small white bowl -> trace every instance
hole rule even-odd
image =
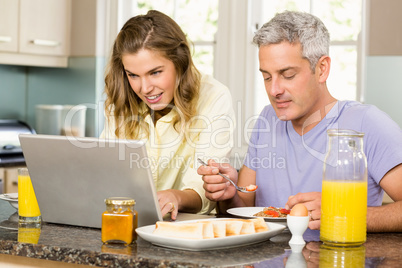
[[[9,202],[11,206],[18,210],[18,193],[9,193],[5,194],[0,194],[0,199],[4,200]]]

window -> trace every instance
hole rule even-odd
[[[130,9],[131,16],[142,14],[146,14],[148,10],[154,9],[162,12],[174,19],[180,26],[190,41],[194,45],[193,58],[196,66],[202,73],[213,75],[214,73],[214,68],[215,40],[215,35],[217,30],[218,12],[218,5],[219,1],[215,0],[167,0],[163,1],[157,0],[133,0],[130,5]],[[121,8],[127,10],[127,1],[122,3]]]
[[[269,102],[264,86],[262,77],[259,71],[258,54],[258,48],[252,44],[252,39],[256,30],[269,20],[278,12],[286,10],[297,10],[311,13],[319,17],[327,27],[330,33],[331,39],[330,55],[332,59],[330,75],[327,82],[328,87],[332,95],[339,99],[350,99],[361,100],[361,94],[359,88],[363,81],[358,72],[364,69],[360,65],[362,57],[361,35],[362,7],[364,0],[241,0],[234,1],[225,0],[220,0],[215,63],[219,67],[215,69],[215,77],[231,89],[237,120],[237,131],[235,135],[235,145],[233,149],[233,156],[235,165],[240,162],[236,160],[245,154],[248,146],[248,137],[253,125],[253,120]]]
[[[327,0],[266,0],[261,2],[262,17],[266,22],[275,15],[275,13],[287,10],[304,11],[315,15],[321,19],[326,26],[330,34],[331,40],[330,49],[331,65],[331,69],[327,84],[330,93],[337,99],[360,100],[358,85],[359,47],[359,35],[361,31],[361,20],[362,0],[339,0],[335,1]],[[254,97],[255,106],[254,113],[258,114],[267,103],[268,99],[260,76],[259,81],[256,82],[257,88]]]
[[[151,9],[156,9],[170,16],[178,23],[194,45],[194,58],[196,65],[202,72],[216,76],[213,67],[225,65],[215,64],[217,60],[227,65],[222,70],[230,73],[229,58],[234,56],[230,46],[235,44],[229,42],[222,46],[216,52],[216,33],[223,37],[220,42],[225,42],[224,38],[231,38],[226,34],[229,32],[240,31],[247,26],[248,35],[241,41],[249,47],[255,28],[260,26],[274,16],[278,12],[285,10],[298,10],[312,13],[322,19],[331,34],[331,42],[330,55],[332,59],[331,73],[327,83],[332,94],[339,99],[360,99],[360,93],[357,87],[358,82],[359,34],[361,30],[361,20],[362,0],[239,0],[235,1],[225,0],[167,0],[163,1],[155,0],[138,0],[126,1],[120,1],[119,16],[119,29],[129,17],[139,14],[144,14]],[[256,88],[253,92],[254,112],[258,114],[262,107],[267,104],[267,100],[260,76],[256,76],[257,81],[255,81]],[[237,61],[238,64],[252,65],[259,64],[252,57],[257,55],[255,51],[241,62]],[[229,17],[229,23],[220,23],[221,27],[218,32],[218,13],[222,17],[221,22]],[[225,74],[226,77],[242,75],[237,72]],[[231,16],[237,19],[230,19],[230,13],[237,13]]]

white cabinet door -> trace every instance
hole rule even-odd
[[[68,55],[69,51],[70,33],[71,0],[20,0],[20,24],[19,47],[19,53],[61,56]]]
[[[13,52],[17,52],[18,48],[18,39],[19,11],[18,13],[19,5],[19,0],[0,0],[0,51]]]

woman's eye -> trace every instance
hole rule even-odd
[[[155,71],[150,74],[155,75],[156,75],[160,73],[161,73],[160,69],[159,71]]]
[[[131,78],[133,78],[137,77],[137,75],[130,73],[128,73],[127,76]]]

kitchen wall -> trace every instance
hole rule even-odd
[[[26,108],[27,104],[26,101],[27,97],[26,92],[26,81],[27,77],[26,72],[27,67],[0,65],[0,119],[13,119],[26,120],[26,114],[27,116]]]
[[[72,0],[71,50],[68,68],[57,68],[29,67],[9,65],[0,65],[0,119],[16,119],[24,121],[35,128],[35,105],[40,104],[84,104],[88,107],[87,112],[86,136],[98,136],[103,126],[103,111],[102,98],[105,61],[104,38],[105,29],[104,24],[106,2],[102,0]]]
[[[402,129],[402,103],[401,105],[402,97],[402,56],[369,56],[367,59],[367,73],[366,71],[367,78],[365,100],[366,103],[373,104],[375,105],[388,114]]]
[[[368,0],[368,6],[369,10],[368,15],[369,22],[368,29],[368,41],[366,63],[366,72],[365,103],[374,104],[387,113],[402,127],[402,113],[401,109],[402,91],[402,31],[400,25],[402,25],[402,16],[399,14],[402,9],[402,1],[398,0]]]
[[[97,64],[104,65],[104,59],[93,57],[69,58],[69,68],[49,68],[0,65],[0,119],[16,119],[24,121],[35,128],[35,106],[38,104],[84,104],[88,105],[87,114],[86,136],[95,136],[99,133],[98,126],[99,126],[97,109],[103,110],[98,105],[98,93],[104,89],[97,86]]]

